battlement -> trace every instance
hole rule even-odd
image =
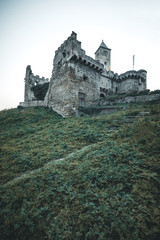
[[[120,74],[118,78],[120,79],[118,80],[125,80],[129,78],[141,78],[141,80],[145,81],[146,79],[146,75],[147,71],[145,70],[141,70],[137,71],[133,70],[129,70],[131,71],[128,71],[122,74]]]
[[[90,57],[86,55],[83,56],[83,57],[75,55],[74,54],[70,60],[72,61],[79,62],[80,62],[80,63],[93,69],[99,71],[97,72],[102,72],[104,68],[103,64],[102,64]]]
[[[107,47],[103,40],[95,54],[95,59],[86,55],[86,52],[81,47],[81,42],[77,40],[77,35],[74,31],[60,46],[55,52],[55,55],[53,61],[53,68],[50,83],[48,78],[40,77],[32,73],[31,66],[27,66],[25,80],[25,102],[20,106],[42,105],[47,106],[56,111],[64,117],[78,115],[78,111],[79,107],[87,107],[93,105],[98,104],[99,99],[111,94],[141,92],[146,90],[146,80],[147,72],[142,69],[138,71],[132,70],[126,72],[119,75],[110,70],[111,68],[111,49]]]
[[[55,51],[55,56],[53,62],[53,66],[58,67],[58,68],[64,64],[64,63],[70,59],[75,55],[82,57],[85,56],[85,52],[81,47],[81,42],[78,41],[76,33],[72,32],[71,36],[67,38],[61,46]]]
[[[129,79],[141,79],[142,81],[146,81],[146,79],[147,71],[142,69],[141,70],[135,71],[136,70],[131,70],[119,75],[118,74],[113,72],[114,71],[107,71],[103,72],[103,76],[107,77],[113,80],[113,81],[117,81],[118,82],[123,81]]]
[[[81,41],[80,43],[77,39],[77,34],[74,32],[72,32],[72,33],[60,46],[55,52],[55,54],[59,51],[61,51],[65,49],[67,46],[68,48],[69,42],[75,42],[76,41],[81,49]]]

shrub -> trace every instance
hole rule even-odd
[[[150,94],[156,94],[160,93],[160,90],[156,89],[158,90],[151,91]]]
[[[38,100],[44,100],[45,97],[49,86],[49,83],[45,83],[41,85],[38,84],[32,87],[31,89],[34,93],[35,98]]]

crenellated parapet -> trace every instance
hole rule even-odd
[[[108,95],[117,94],[122,94],[139,93],[146,90],[146,82],[147,72],[143,69],[138,71],[132,70],[126,72],[120,75],[111,71],[111,49],[107,47],[103,41],[95,53],[95,59],[86,55],[86,52],[81,47],[81,42],[77,40],[77,34],[74,31],[60,46],[55,52],[55,55],[53,61],[53,66],[51,79],[45,78],[34,75],[29,64],[28,67],[27,65],[25,79],[25,101],[19,105],[24,106],[48,106],[63,116],[76,116],[80,107],[87,107],[98,104],[99,98],[104,98]]]
[[[119,81],[117,82],[123,81],[129,79],[137,79],[141,78],[142,81],[146,81],[146,79],[147,71],[142,69],[143,70],[134,71],[136,70],[131,70],[119,75],[118,74],[113,72],[114,71],[107,71],[102,74],[103,75],[115,81]]]
[[[102,72],[104,68],[103,64],[99,63],[101,62],[96,61],[92,58],[86,55],[83,56],[83,57],[75,55],[73,55],[70,60],[72,63],[72,61],[74,62],[78,62],[83,65],[93,69],[99,72]]]
[[[83,57],[85,56],[85,52],[81,47],[81,41],[80,43],[77,39],[77,34],[73,32],[72,32],[71,36],[67,38],[64,42],[55,52],[55,56],[53,60],[53,67],[52,78],[56,71],[57,73],[61,67],[62,67],[64,63],[68,62],[74,55],[81,57]]]
[[[101,74],[100,87],[100,95],[105,97],[107,94],[118,93],[127,93],[140,92],[146,90],[147,86],[146,83],[147,71],[146,71],[142,69],[138,71],[132,70],[131,70],[119,75],[118,74],[113,72],[114,71],[105,71]]]
[[[94,69],[99,72],[102,72],[104,68],[103,64],[101,64],[98,60],[94,60],[94,59],[86,55],[84,50],[81,47],[81,41],[80,43],[77,39],[77,34],[73,32],[72,32],[71,36],[56,50],[55,55],[53,62],[53,68],[52,77],[54,77],[54,74],[59,73],[60,69],[65,63],[74,62],[78,62],[83,65],[87,66],[90,68]]]
[[[85,51],[81,48],[81,42],[77,40],[77,34],[75,32],[71,32],[73,33],[65,40],[63,44],[61,44],[59,48],[55,51],[55,56],[56,58],[56,54],[59,52],[66,53],[67,50],[68,51],[70,52],[67,52],[68,55],[76,53],[79,53],[81,55],[85,55]]]
[[[136,70],[132,70],[128,71],[124,73],[119,75],[118,78],[120,80],[125,80],[131,78],[131,79],[133,78],[137,79],[141,78],[141,80],[145,81],[146,79],[146,77],[147,71],[143,70],[135,71]]]

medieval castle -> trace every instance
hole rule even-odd
[[[146,76],[147,72],[143,70],[136,71],[132,70],[119,75],[111,70],[111,49],[107,47],[103,41],[95,53],[95,59],[92,58],[86,55],[84,50],[81,47],[81,43],[77,39],[77,33],[72,32],[71,36],[61,45],[55,53],[55,56],[53,62],[53,67],[51,79],[46,79],[33,74],[30,66],[27,66],[25,80],[25,93],[24,102],[20,103],[20,106],[24,107],[35,106],[44,106],[52,108],[55,111],[65,117],[70,116],[78,115],[78,111],[79,107],[86,107],[97,104],[100,98],[104,98],[109,94],[113,94],[139,92],[146,90]]]

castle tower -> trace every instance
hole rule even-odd
[[[95,60],[99,60],[101,64],[102,63],[104,66],[104,67],[107,71],[111,70],[111,49],[108,48],[103,41],[103,39],[101,44],[95,53]]]

